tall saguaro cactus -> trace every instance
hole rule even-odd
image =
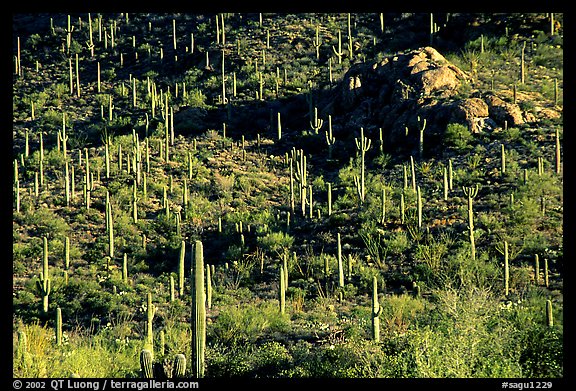
[[[370,149],[371,145],[371,140],[365,137],[364,136],[364,130],[361,126],[360,139],[355,138],[356,148],[360,151],[361,155],[361,175],[359,179],[355,175],[354,179],[360,199],[361,205],[365,199],[365,153]]]
[[[546,314],[547,326],[552,328],[554,323],[553,320],[552,303],[550,299],[546,300]]]
[[[424,131],[426,127],[427,123],[426,119],[421,120],[420,116],[418,116],[419,132],[419,157],[422,161],[423,157],[423,153],[424,135]]]
[[[508,242],[504,240],[504,280],[505,292],[505,296],[508,296],[509,292],[509,265],[508,246]]]
[[[149,291],[147,294],[147,314],[146,333],[145,348],[153,354],[153,319],[156,310],[154,305],[152,302],[152,295]]]
[[[281,314],[285,314],[285,301],[286,283],[284,265],[280,265],[279,276],[279,309]]]
[[[57,347],[62,345],[62,316],[61,309],[59,306],[56,310],[56,321],[55,325],[56,343]]]
[[[178,274],[178,287],[179,297],[182,298],[184,294],[184,283],[185,275],[184,277],[185,269],[185,265],[184,267],[185,259],[185,242],[183,239],[181,242],[181,246],[179,255]]]
[[[48,246],[47,237],[43,237],[43,264],[42,271],[40,274],[39,280],[36,281],[36,285],[37,289],[42,297],[43,301],[43,312],[46,313],[48,312],[49,297],[51,290],[51,279],[49,278],[48,263]]]
[[[191,322],[192,332],[192,373],[193,377],[200,378],[204,377],[205,369],[205,355],[206,333],[206,310],[204,280],[204,270],[203,245],[201,241],[197,240],[194,245],[194,255],[191,284],[192,300]]]
[[[377,277],[373,275],[372,307],[371,315],[372,319],[372,338],[377,344],[380,340],[380,324],[379,317],[382,312],[382,308],[380,306],[378,299],[378,290]]]
[[[477,259],[476,258],[475,244],[474,235],[473,210],[473,199],[477,196],[478,192],[478,184],[474,187],[463,187],[463,193],[467,196],[468,200],[468,221],[469,237],[471,245],[471,255],[473,260]]]

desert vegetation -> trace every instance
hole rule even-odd
[[[563,14],[555,13],[466,14],[460,13],[331,13],[317,14],[231,13],[203,14],[107,13],[63,14],[13,14],[12,268],[13,377],[372,378],[563,378]]]

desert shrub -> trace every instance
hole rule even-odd
[[[473,136],[467,126],[457,123],[451,123],[447,125],[446,130],[444,134],[444,139],[447,144],[455,149],[455,150],[463,152],[468,150],[470,147],[469,143],[473,140]]]
[[[288,315],[280,313],[277,303],[269,302],[260,302],[258,303],[246,303],[235,306],[230,306],[222,309],[212,325],[208,330],[208,339],[214,343],[222,343],[226,345],[240,345],[246,343],[254,343],[269,333],[284,331],[288,330],[289,325],[288,320]]]
[[[258,237],[257,241],[260,248],[263,250],[273,254],[283,253],[292,247],[294,240],[292,236],[287,233],[281,232],[272,232],[262,237]]]

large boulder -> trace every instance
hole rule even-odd
[[[466,73],[450,62],[435,49],[431,47],[424,47],[389,56],[375,63],[362,63],[353,65],[345,74],[343,81],[336,86],[325,109],[325,113],[332,113],[335,132],[356,132],[362,126],[368,134],[377,135],[378,128],[382,128],[386,143],[391,146],[412,149],[417,148],[418,138],[418,117],[427,119],[425,134],[428,139],[440,140],[448,123],[455,122],[467,125],[471,132],[478,133],[504,126],[504,120],[511,126],[516,126],[528,120],[518,105],[506,102],[492,93],[482,95],[477,93],[465,98],[459,97],[459,89],[463,83],[469,82],[470,78]],[[346,134],[341,133],[339,138],[346,138]]]

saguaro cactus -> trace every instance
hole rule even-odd
[[[153,359],[151,350],[143,349],[140,354],[140,364],[143,378],[152,378],[154,377],[153,368]]]
[[[468,200],[468,221],[469,237],[471,245],[471,255],[473,260],[477,259],[476,258],[475,244],[474,235],[473,210],[473,204],[472,200],[477,196],[478,192],[478,184],[474,187],[463,187],[463,193],[467,196]]]
[[[509,292],[509,265],[508,246],[508,242],[504,240],[504,278],[505,296],[508,296]]]
[[[372,310],[371,314],[372,320],[372,337],[377,344],[380,340],[380,326],[379,317],[382,312],[382,308],[381,308],[378,300],[378,296],[377,277],[373,275],[373,280],[372,303]]]
[[[419,117],[418,115],[419,133],[419,157],[422,161],[423,157],[423,150],[424,136],[424,132],[427,123],[425,118],[421,121],[420,115]]]
[[[310,125],[313,131],[314,129],[315,134],[318,134],[320,129],[323,125],[323,120],[319,118],[318,117],[318,112],[317,107],[314,107],[314,116],[312,120],[311,118]]]
[[[128,270],[127,257],[127,253],[124,253],[123,257],[122,270],[122,279],[125,284],[129,283],[128,282]]]
[[[501,144],[501,173],[502,175],[506,173],[506,159],[505,148],[504,144]]]
[[[211,309],[212,303],[212,283],[211,270],[210,265],[206,264],[206,305],[207,309]]]
[[[201,241],[197,240],[194,246],[194,255],[191,284],[192,300],[191,322],[192,332],[192,376],[198,378],[204,377],[205,369],[205,354],[206,332],[206,311],[205,302],[203,246]]]
[[[339,288],[344,288],[344,273],[342,255],[341,236],[339,232],[337,235],[337,249],[338,271],[338,284]]]
[[[155,307],[152,301],[152,295],[149,291],[147,294],[147,309],[146,328],[146,332],[145,349],[149,350],[153,355],[153,320],[155,313]]]
[[[328,159],[330,160],[332,159],[332,155],[333,145],[334,145],[336,140],[334,136],[333,137],[332,126],[331,115],[328,115],[328,131],[325,132],[325,136],[326,142],[328,146]]]
[[[56,343],[57,347],[62,345],[62,318],[61,309],[59,306],[56,310],[56,321],[55,325]]]
[[[539,259],[539,255],[537,254],[535,254],[535,268],[534,272],[535,282],[536,285],[539,285],[540,281],[540,270]]]
[[[371,145],[371,140],[365,137],[363,127],[361,127],[360,138],[361,139],[355,138],[356,147],[360,151],[361,155],[361,175],[359,180],[357,176],[354,177],[354,179],[360,199],[361,205],[365,199],[365,153],[370,149]]]
[[[417,207],[418,227],[421,228],[422,228],[422,205],[421,190],[420,186],[417,186]]]
[[[280,264],[279,279],[279,310],[281,314],[285,314],[285,298],[286,284],[284,266]]]
[[[179,255],[178,274],[178,287],[179,297],[182,298],[184,294],[184,283],[185,275],[184,277],[185,271],[184,265],[185,261],[185,242],[183,239],[181,242],[181,246]]]
[[[552,328],[554,323],[553,320],[552,303],[550,299],[546,300],[546,316],[547,326]]]
[[[51,289],[51,279],[49,278],[48,263],[48,246],[47,237],[43,237],[43,266],[42,271],[40,274],[39,280],[36,281],[36,285],[37,289],[42,297],[43,301],[43,312],[48,313],[49,296]]]
[[[333,45],[332,48],[334,52],[338,58],[338,63],[341,64],[342,62],[342,57],[344,53],[344,52],[342,49],[342,45],[341,32],[339,28],[338,33],[338,51]]]
[[[561,169],[561,156],[560,145],[559,132],[558,128],[556,128],[555,135],[555,151],[556,173],[560,175]]]

